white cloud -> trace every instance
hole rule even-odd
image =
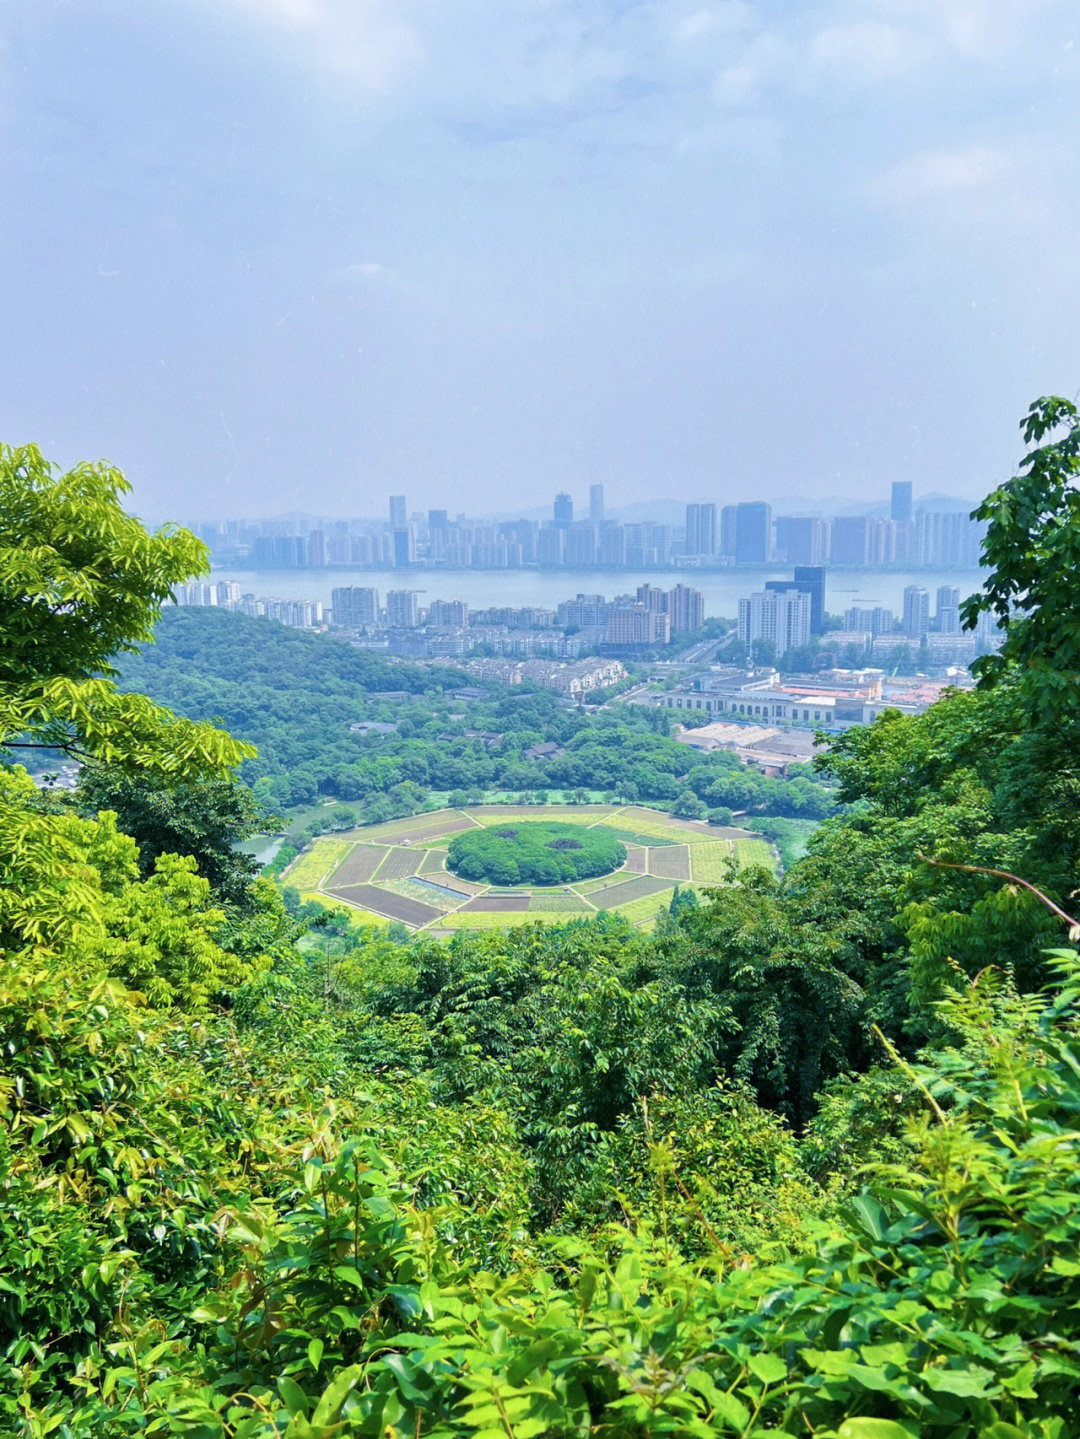
[[[722,71],[714,83],[713,96],[716,103],[723,108],[738,108],[749,102],[753,98],[758,82],[758,72],[752,65],[737,65]]]
[[[977,145],[961,150],[936,150],[919,153],[882,172],[871,182],[870,191],[872,197],[882,203],[903,205],[980,191],[1004,176],[1010,170],[1011,158],[1004,150]]]
[[[754,11],[742,0],[720,0],[720,2],[694,11],[684,17],[676,26],[675,35],[678,40],[687,42],[718,35],[728,35],[752,30],[758,27]]]
[[[926,46],[910,31],[882,21],[867,20],[859,23],[825,28],[816,34],[810,44],[809,57],[812,68],[820,73],[839,76],[852,83],[871,83],[905,74],[926,55]]]
[[[223,0],[225,4],[244,19],[276,36],[296,62],[346,81],[358,91],[382,95],[413,73],[424,56],[419,30],[406,13],[407,7],[390,0]],[[222,0],[196,0],[200,5],[221,9]]]

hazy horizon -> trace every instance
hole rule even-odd
[[[1008,475],[1022,451],[1017,421],[1037,394],[1076,391],[1080,297],[1074,251],[1080,213],[1080,13],[1062,0],[686,1],[614,4],[401,0],[73,0],[61,6],[12,0],[0,24],[6,189],[0,236],[9,355],[2,395],[2,439],[35,443],[60,463],[107,457],[135,484],[133,507],[152,521],[311,511],[329,516],[384,515],[388,493],[406,493],[410,509],[523,512],[602,481],[610,511],[656,499],[879,502],[893,481],[973,500]]]

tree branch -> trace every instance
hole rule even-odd
[[[1073,930],[1080,932],[1080,921],[1067,914],[1034,885],[1013,873],[997,869],[944,861],[930,857],[920,851],[916,851],[916,857],[921,861],[932,866],[957,871],[975,874],[983,874],[1004,879],[1017,884],[1034,894],[1042,903],[1065,922]]]

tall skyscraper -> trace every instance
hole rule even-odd
[[[393,628],[415,628],[419,623],[419,609],[416,591],[405,590],[387,591],[387,624]]]
[[[827,524],[819,518],[796,516],[778,516],[775,521],[777,558],[784,557],[788,564],[815,566],[823,564],[827,555]]]
[[[348,586],[331,589],[331,600],[333,620],[336,625],[348,628],[359,628],[365,626],[374,626],[378,621],[379,598],[377,589],[365,587]]]
[[[806,593],[810,599],[810,633],[815,634],[824,634],[825,598],[825,568],[820,566],[795,566],[793,580],[770,580],[765,582],[765,591],[772,593],[795,591]]]
[[[826,571],[824,567],[819,565],[795,565],[793,572],[796,586],[810,594],[811,602],[811,634],[821,634],[825,633],[825,603]]]
[[[393,530],[393,564],[398,568],[410,566],[413,562],[415,557],[414,537],[411,526]]]
[[[736,553],[737,506],[729,505],[721,507],[720,516],[720,555],[734,559]]]
[[[959,634],[961,629],[959,605],[960,601],[960,592],[957,587],[946,585],[937,588],[936,603],[936,620],[938,631],[947,634]]]
[[[904,630],[907,637],[919,641],[926,637],[929,627],[929,595],[927,589],[909,584],[904,591]]]
[[[738,638],[750,646],[757,640],[772,641],[777,658],[789,649],[807,644],[810,637],[811,598],[809,594],[801,590],[789,589],[758,592],[739,600],[738,623]]]
[[[711,558],[717,554],[717,506],[713,503],[691,503],[686,506],[686,555]]]
[[[771,533],[771,505],[765,502],[746,502],[737,504],[735,527],[735,556],[737,564],[765,564],[769,557]]]
[[[841,516],[833,519],[831,525],[830,548],[830,562],[835,567],[863,567],[871,563],[871,524],[869,519],[863,516]]]
[[[448,527],[448,512],[444,509],[429,509],[428,514],[428,528],[446,530]]]
[[[592,484],[589,490],[589,519],[592,524],[599,525],[604,521],[604,484]]]
[[[669,615],[672,633],[698,630],[704,623],[704,597],[700,590],[679,583],[667,594],[667,611]]]
[[[571,497],[566,492],[561,492],[555,497],[554,508],[554,523],[557,528],[566,529],[573,523],[573,505]]]
[[[390,495],[389,500],[390,528],[395,531],[405,529],[407,525],[406,497],[402,495]]]
[[[894,522],[905,523],[911,520],[913,507],[913,487],[910,481],[892,482],[891,491],[891,502],[890,517]]]

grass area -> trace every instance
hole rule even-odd
[[[330,874],[334,871],[353,847],[353,841],[328,838],[315,839],[308,848],[301,853],[281,878],[282,885],[302,890],[315,889]]]
[[[695,884],[719,884],[725,881],[727,875],[726,864],[733,854],[733,842],[724,840],[716,840],[709,843],[696,845],[691,850],[691,867],[692,879]]]

